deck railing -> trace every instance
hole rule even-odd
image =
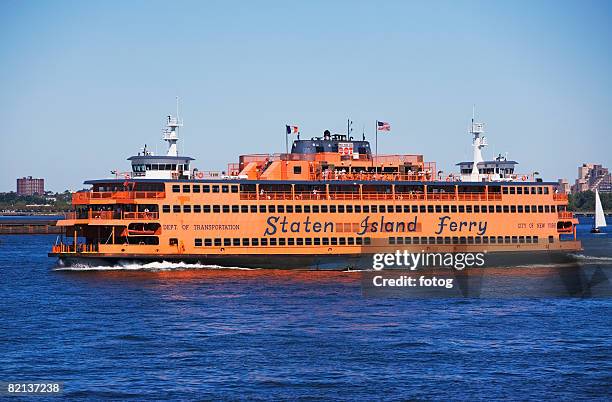
[[[558,211],[558,218],[561,219],[573,219],[574,217],[573,213],[569,211]]]
[[[93,253],[98,252],[99,248],[98,249],[98,244],[69,244],[59,243],[52,246],[52,253]]]
[[[568,201],[568,195],[564,193],[554,193],[553,196],[553,200],[558,201]]]
[[[324,192],[309,193],[273,192],[267,192],[259,193],[242,191],[240,194],[240,200],[298,200],[386,200],[409,201],[422,201],[426,200],[435,201],[501,201],[502,195],[498,193],[428,193],[426,194],[417,192],[411,193],[394,193],[356,192],[331,192],[328,194]]]
[[[91,200],[102,199],[122,199],[120,200],[129,199],[161,199],[165,198],[165,192],[147,191],[116,191],[112,192],[79,192],[73,193],[72,198],[73,204],[78,204],[87,203]]]
[[[79,219],[88,220],[98,220],[96,219],[105,220],[119,219],[132,220],[155,220],[159,219],[159,212],[124,212],[121,214],[117,211],[95,211],[89,210],[89,211],[78,213],[74,211],[70,212],[64,213],[64,218],[67,220],[75,220]]]
[[[158,212],[124,212],[123,215],[123,219],[130,220],[156,220],[160,217]]]

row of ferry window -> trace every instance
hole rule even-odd
[[[538,236],[470,236],[466,237],[389,237],[387,242],[391,245],[430,244],[507,244],[530,243],[538,243],[539,239]],[[554,237],[550,236],[548,241],[553,242]]]
[[[172,185],[172,193],[178,193],[182,192],[185,193],[238,193],[239,189],[238,185],[192,185],[188,184],[180,185]],[[542,194],[549,194],[549,187],[543,186],[520,186],[516,187],[512,186],[503,186],[501,189],[503,194],[517,195]]]
[[[371,245],[371,238],[367,237],[324,237],[322,238],[228,238],[196,238],[193,244],[197,247],[209,247],[213,246],[217,247],[242,246],[316,246],[359,245]],[[539,236],[469,236],[467,237],[388,237],[388,244],[393,245],[411,245],[472,244],[528,244],[539,243]],[[549,242],[553,242],[555,237],[549,236]]]
[[[221,193],[238,193],[238,185],[176,185],[172,185],[172,192],[175,193],[183,192],[184,193]]]
[[[222,246],[310,246],[326,246],[330,245],[334,246],[341,245],[367,245],[371,244],[371,238],[367,237],[326,237],[322,238],[247,238],[207,238],[203,239],[199,238],[195,239],[195,247],[206,246],[204,247],[213,246],[219,247]]]
[[[370,205],[311,205],[204,205],[180,205],[163,205],[161,210],[165,213],[192,213],[258,213],[365,213],[447,213],[557,213],[556,205],[454,205]]]

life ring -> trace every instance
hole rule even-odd
[[[522,181],[526,181],[527,180],[527,176],[522,176]]]
[[[204,173],[199,171],[197,172],[196,172],[195,176],[197,177],[195,178],[202,179],[204,177]]]
[[[451,180],[450,176],[449,178],[448,176],[446,179],[447,182],[450,182]]]

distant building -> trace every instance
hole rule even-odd
[[[570,193],[571,189],[571,187],[567,179],[558,179],[557,189],[559,193],[568,194]]]
[[[585,191],[593,191],[597,188],[600,193],[608,193],[612,192],[612,175],[609,170],[601,165],[585,163],[578,168],[578,177],[571,189],[572,193],[575,193]]]
[[[40,178],[33,178],[32,176],[17,178],[17,195],[32,195],[36,194],[40,195],[44,195],[44,179]]]

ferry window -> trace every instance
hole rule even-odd
[[[439,244],[443,244],[444,240],[443,237],[437,237],[436,239],[436,243]]]
[[[516,191],[518,195],[522,195],[523,193],[523,187],[518,187],[517,186]]]
[[[459,213],[465,213],[465,206],[463,205],[459,205],[458,208]]]
[[[509,213],[509,207],[508,205],[504,205],[503,208],[503,213]]]
[[[212,207],[213,213],[220,213],[221,209],[220,205],[213,205]]]
[[[221,246],[221,239],[219,238],[215,238],[214,241],[214,246],[218,247]]]
[[[232,245],[235,246],[240,246],[240,240],[239,238],[235,238],[233,239],[232,240]]]
[[[302,213],[302,206],[300,205],[296,205],[294,209],[295,209],[295,213]]]
[[[489,209],[489,213],[494,213],[495,211],[495,207],[491,205],[487,208]]]
[[[178,245],[178,239],[176,238],[170,238],[169,241],[169,245],[171,246]]]
[[[194,243],[196,247],[201,247],[202,245],[202,239],[198,238],[196,238]]]
[[[196,213],[201,213],[201,206],[199,205],[194,205],[193,208],[193,212]]]
[[[346,208],[346,212],[349,213],[353,213],[353,206],[351,205],[347,205]]]
[[[248,213],[248,206],[246,205],[242,205],[240,206],[241,212],[242,213]]]
[[[229,186],[225,185],[223,185],[222,188],[222,193],[229,193]]]
[[[472,213],[472,205],[466,205],[465,208],[466,209],[466,213]]]
[[[180,192],[180,185],[172,185],[172,192],[176,193]]]
[[[536,194],[536,188],[534,187],[530,187],[531,191],[531,194]]]
[[[321,213],[327,213],[328,211],[328,206],[326,205],[322,205],[321,208]]]
[[[297,175],[302,173],[302,171],[301,166],[294,166],[293,169],[293,173]]]
[[[230,208],[229,205],[223,205],[222,208],[222,212],[224,213],[228,213],[230,212]]]
[[[510,242],[510,236],[505,236],[504,239],[504,243],[509,244]]]
[[[334,237],[332,237],[331,240],[331,245],[337,245],[338,243],[338,238]]]
[[[486,205],[483,205],[480,207],[481,213],[487,213],[487,207]]]
[[[152,170],[152,168],[151,164],[146,164],[145,167],[146,165],[146,170]]]
[[[420,238],[421,244],[428,244],[428,239],[427,237],[423,237],[423,236]]]
[[[502,206],[498,205],[495,208],[496,213],[502,213]]]
[[[515,244],[519,241],[518,240],[517,236],[512,236],[511,241],[514,245]]]
[[[467,241],[466,237],[460,237],[459,240],[460,240],[460,244],[466,244],[467,242]]]
[[[363,243],[363,238],[359,237],[357,238],[356,239],[356,244],[358,245],[362,245]]]
[[[545,187],[543,188],[544,194],[549,194],[549,189],[548,187]]]
[[[387,208],[387,212],[389,213],[393,213],[394,209],[393,205],[388,205]]]
[[[271,213],[275,213],[276,209],[276,206],[274,205],[269,205],[268,208],[268,212]]]
[[[531,206],[531,211],[532,213],[536,213],[537,211],[537,207],[534,205]]]
[[[242,241],[242,245],[245,246],[249,246],[250,242],[249,243],[249,238],[243,238]]]
[[[180,205],[173,205],[173,212],[175,213],[179,213],[181,212],[181,208]]]
[[[532,241],[532,240],[531,236],[527,236],[525,237],[526,243],[531,243]]]
[[[530,213],[531,211],[530,212],[530,207],[531,206],[528,205],[524,206],[525,212],[526,213]]]
[[[523,236],[519,236],[519,243],[525,243],[525,237]]]
[[[516,207],[515,205],[511,205],[510,208],[510,213],[516,213]]]
[[[329,238],[322,238],[322,244],[325,245],[329,245],[330,241],[329,243]]]
[[[429,237],[428,239],[428,243],[431,244],[435,244],[436,242],[436,238],[434,237]]]
[[[418,211],[418,206],[416,205],[412,205],[411,209],[412,213],[417,213]]]
[[[402,206],[400,205],[396,205],[395,208],[395,212],[397,213],[401,213],[402,211]]]
[[[496,244],[496,238],[495,236],[491,236],[490,239],[489,238],[491,244]]]
[[[304,213],[311,213],[311,207],[310,205],[306,205],[303,207]]]
[[[312,238],[305,238],[305,245],[307,246],[311,246],[312,244]]]
[[[203,193],[210,193],[210,187],[209,185],[206,185],[202,186]]]
[[[321,239],[319,238],[314,238],[314,245],[317,246],[321,245]]]
[[[277,244],[277,239],[275,238],[271,238],[269,242],[270,244],[270,246],[276,246]]]
[[[170,205],[163,205],[162,210],[165,213],[169,213],[170,211]]]
[[[427,212],[429,213],[433,213],[434,211],[433,205],[428,205],[427,208]]]
[[[551,212],[558,212],[556,210],[556,206],[552,205],[551,208]]]
[[[183,212],[186,213],[191,213],[191,206],[189,205],[184,205],[183,208]]]
[[[210,213],[211,211],[211,206],[209,205],[203,205],[203,209],[202,209],[204,213]]]
[[[344,213],[345,211],[345,207],[344,205],[340,205],[336,208],[338,208],[338,213]]]
[[[354,208],[355,213],[361,213],[362,211],[362,209],[360,205],[355,205]]]
[[[226,238],[224,239],[223,240],[223,245],[226,246],[231,246],[231,239],[227,238]]]
[[[342,237],[340,238],[339,239],[339,245],[346,245],[346,238]]]
[[[232,208],[232,213],[239,213],[239,206],[237,205],[232,205],[231,210]]]
[[[254,246],[258,246],[259,244],[259,239],[255,238],[252,238],[251,241],[251,245]]]
[[[444,205],[443,208],[443,212],[445,213],[449,213],[450,211],[450,207],[448,205]]]
[[[388,239],[388,243],[391,245],[395,245],[396,244],[396,240],[395,237],[389,237]]]
[[[364,205],[363,208],[363,212],[365,213],[369,213],[370,211],[370,207],[368,205]]]
[[[538,213],[542,213],[544,212],[543,207],[544,206],[540,205],[538,207]]]
[[[508,187],[502,187],[502,193],[504,194],[508,194]]]
[[[474,208],[474,213],[480,213],[480,206],[478,205],[476,205],[472,208]]]
[[[373,213],[377,213],[378,211],[378,206],[376,205],[372,205],[371,208],[371,212]]]
[[[514,195],[515,193],[515,187],[510,187],[509,189],[509,193],[510,195]]]
[[[334,205],[332,205],[328,208],[330,209],[330,213],[336,213],[336,206]]]
[[[212,192],[215,193],[219,193],[219,185],[213,185],[212,188]]]
[[[286,240],[285,238],[281,238],[279,239],[278,240],[279,246],[285,246],[286,244]]]
[[[379,206],[378,209],[379,213],[385,213],[386,209],[387,208],[383,205]]]
[[[200,185],[193,185],[193,193],[200,193],[201,188]]]
[[[238,193],[238,186],[236,185],[232,185],[231,188],[231,193]]]
[[[538,187],[537,189],[537,193],[540,194],[544,193],[543,192],[543,188],[542,187]]]
[[[250,208],[250,213],[257,213],[257,206],[255,205],[251,205]]]
[[[182,189],[184,193],[190,193],[190,185],[183,185],[183,189]]]
[[[204,246],[212,246],[212,239],[206,238],[208,239],[204,239]]]
[[[260,205],[259,208],[259,212],[262,213],[266,213],[266,206],[264,205]]]
[[[350,237],[350,238],[347,239],[348,243],[348,245],[354,245],[355,243],[355,238]]]
[[[294,246],[295,244],[295,238],[289,238],[287,239],[288,241],[288,245],[290,246]]]
[[[176,164],[172,164],[171,166],[171,170],[176,170],[177,169],[177,165]]]
[[[436,205],[435,208],[435,212],[437,213],[441,213],[442,211],[442,209],[440,205]]]
[[[539,241],[539,237],[537,236],[533,236],[533,243],[538,243]]]
[[[474,239],[476,244],[481,244],[482,242],[482,238],[480,236],[476,236],[478,237],[474,237],[476,238]]]
[[[406,213],[410,213],[410,206],[408,205],[404,205],[403,208],[403,212]]]
[[[517,212],[519,213],[523,213],[524,211],[524,209],[522,205],[518,205],[517,208]]]
[[[544,212],[546,213],[550,213],[550,207],[551,206],[547,205],[545,206],[544,207]]]

